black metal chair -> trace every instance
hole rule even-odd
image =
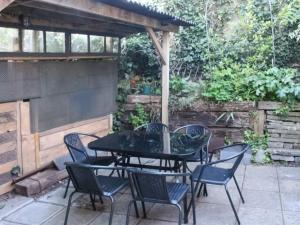
[[[95,151],[95,156],[90,156],[87,151],[86,147],[83,144],[80,137],[88,137],[92,138],[99,139],[99,137],[95,135],[86,134],[78,133],[69,133],[71,134],[67,134],[64,138],[64,142],[74,162],[83,163],[94,165],[107,166],[113,163],[117,163],[117,157],[113,155],[111,156],[104,156],[98,157],[97,155],[97,151]],[[70,182],[69,178],[67,185],[64,195],[64,198],[66,198]]]
[[[73,195],[77,192],[87,194],[91,197],[97,195],[101,198],[102,196],[110,198],[111,204],[111,208],[109,220],[109,225],[113,224],[112,223],[114,208],[114,200],[113,196],[128,185],[128,179],[118,177],[95,175],[95,170],[120,170],[125,168],[117,167],[111,167],[95,166],[84,164],[77,163],[71,162],[73,163],[66,163],[66,168],[72,182],[74,186],[75,190],[70,194],[65,218],[64,225],[67,225],[69,213],[72,201]],[[95,209],[94,201],[93,203],[93,208]]]
[[[209,154],[208,150],[209,148],[210,141],[212,136],[212,131],[208,128],[207,127],[200,124],[191,124],[181,127],[180,127],[175,130],[174,129],[174,133],[182,133],[192,136],[190,137],[205,135],[207,134],[208,136],[205,141],[206,143],[200,147],[199,146],[199,151],[198,151],[193,155],[190,156],[186,158],[186,162],[200,162],[202,165],[203,161],[206,163],[208,162]]]
[[[195,169],[192,174],[192,178],[195,183],[196,181],[195,191],[199,188],[198,197],[199,197],[202,188],[204,184],[220,185],[224,185],[225,189],[227,195],[239,225],[240,223],[239,218],[234,206],[230,195],[227,186],[228,182],[233,178],[243,203],[244,203],[244,199],[237,181],[234,174],[239,165],[242,160],[245,153],[250,147],[246,144],[236,144],[222,147],[214,150],[213,153],[215,153],[224,150],[229,150],[233,155],[225,159],[218,160],[211,163],[212,154],[208,163],[203,165],[198,165]],[[233,163],[231,168],[226,168],[218,167],[219,164],[225,162],[231,162]]]
[[[134,129],[136,131],[143,131],[149,134],[153,134],[165,132],[168,132],[169,130],[168,126],[162,123],[149,123],[140,126]],[[138,157],[138,161],[140,165],[142,165],[140,157]],[[160,160],[160,166],[162,166],[162,160]]]
[[[187,176],[191,177],[190,173],[162,173],[153,171],[149,171],[137,169],[127,169],[133,200],[130,201],[128,208],[126,222],[127,225],[129,224],[129,216],[132,203],[136,206],[136,202],[139,201],[142,203],[143,213],[145,219],[147,216],[144,202],[148,202],[173,205],[177,207],[179,211],[179,215],[178,222],[179,225],[182,223],[182,208],[179,204],[184,200],[184,219],[187,223],[188,212],[187,205],[187,193],[191,190],[191,203],[193,211],[193,223],[196,224],[195,208],[194,193],[194,187],[191,179],[191,186],[185,183],[167,182],[166,178],[171,176],[174,177],[183,177]],[[136,214],[138,215],[137,207],[136,209]]]

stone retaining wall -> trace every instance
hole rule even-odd
[[[271,154],[272,160],[279,160],[293,162],[300,162],[300,105],[296,106],[294,112],[289,112],[287,117],[280,117],[275,115],[275,110],[280,107],[280,103],[270,102],[261,102],[257,105],[259,109],[264,110],[266,115],[265,130],[269,135],[268,150]]]
[[[219,104],[199,101],[194,103],[191,108],[170,113],[170,128],[173,129],[188,124],[201,123],[207,126],[214,131],[213,148],[224,144],[224,136],[226,141],[233,142],[238,142],[243,141],[243,134],[246,129],[250,129],[259,134],[268,133],[269,135],[268,151],[270,151],[272,159],[293,162],[300,162],[300,103],[295,107],[295,111],[289,113],[288,117],[280,117],[275,114],[275,110],[279,108],[282,104],[275,102],[261,102],[257,103],[251,102],[242,102]],[[137,103],[143,105],[146,111],[160,111],[161,104],[161,100],[160,96],[129,95],[127,99],[127,104],[125,104],[125,108],[127,115],[134,110]],[[228,113],[221,120],[216,123],[216,119],[224,113]],[[234,120],[226,121],[230,113],[234,115]]]

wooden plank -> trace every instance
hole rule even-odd
[[[146,31],[147,31],[159,55],[162,63],[164,65],[166,65],[166,57],[161,45],[161,44],[157,36],[152,28],[146,27]]]
[[[291,130],[275,129],[268,129],[269,134],[270,133],[285,134],[293,134],[300,135],[300,130]]]
[[[161,103],[161,96],[142,95],[128,95],[127,98],[126,102],[130,104],[134,104],[138,103],[142,104],[157,103]]]
[[[254,126],[254,132],[259,135],[263,135],[264,133],[265,117],[265,111],[263,110],[258,110],[256,113],[253,126]]]
[[[29,135],[31,134],[30,119],[30,107],[29,102],[20,102],[20,110],[21,118],[20,116],[21,124],[21,135]]]
[[[254,111],[257,109],[256,106],[255,102],[237,102],[221,103],[205,102],[207,101],[198,100],[200,101],[196,101],[191,108],[192,111],[199,111],[220,112],[245,112]]]
[[[38,173],[15,184],[15,191],[19,194],[27,196],[31,196],[31,195],[40,193],[42,191],[48,187],[49,187],[63,179],[64,179],[68,176],[66,170],[58,171],[59,170],[49,169]]]
[[[0,166],[2,163],[2,165],[9,162],[16,161],[16,151],[14,150],[10,151],[8,151],[1,154],[0,155]],[[0,174],[2,173],[0,170]]]
[[[265,110],[275,110],[281,107],[282,105],[282,103],[278,102],[265,101],[262,101],[258,102],[258,109]],[[300,103],[299,103],[297,104],[296,104],[294,108],[296,112],[297,111],[300,111]]]
[[[11,112],[0,113],[0,124],[2,123],[6,123],[16,121],[16,113],[15,111],[11,111]]]
[[[17,125],[15,121],[11,122],[5,123],[0,123],[0,134],[2,134],[8,132],[16,131],[17,127]]]
[[[15,111],[16,109],[16,104],[15,102],[11,102],[9,103],[0,103],[0,113]]]
[[[17,145],[16,141],[11,141],[9,142],[1,144],[0,142],[0,154],[2,154],[6,152],[15,150],[17,149]]]
[[[16,144],[17,146],[17,157],[18,165],[20,166],[21,170],[21,174],[23,174],[23,168],[22,151],[22,142],[21,125],[21,115],[22,117],[20,105],[23,102],[19,101],[16,104],[16,112],[17,130],[16,134],[17,136]]]
[[[11,131],[13,132],[7,132],[0,134],[0,138],[1,144],[13,141],[16,141],[16,131]]]
[[[12,182],[7,182],[7,183],[0,185],[0,195],[7,193],[13,190],[14,188],[14,186],[10,183]]]
[[[162,39],[162,45],[163,53],[165,57],[165,60],[166,64],[163,64],[162,67],[162,123],[169,125],[169,84],[170,68],[169,64],[170,44],[170,33],[168,32],[163,32]]]
[[[78,127],[76,127],[58,132],[56,133],[40,137],[40,147],[41,151],[63,144],[63,139],[66,134],[74,132],[85,133],[90,133],[92,134],[100,131],[103,130],[109,131],[109,122],[108,118],[104,120],[99,120],[92,123],[83,125]]]
[[[289,111],[288,116],[295,117],[300,117],[300,112],[290,112]],[[267,115],[275,115],[275,111],[268,111],[270,110],[266,111]]]
[[[108,116],[103,116],[105,117],[100,117],[86,120],[77,122],[70,124],[54,128],[40,133],[40,135],[41,137],[56,133],[70,129],[74,128],[88,124],[95,123],[102,120],[109,120]]]
[[[15,160],[8,162],[0,165],[0,173],[3,173],[10,172],[13,167],[17,165],[17,161]]]
[[[34,135],[23,135],[22,138],[22,161],[23,173],[26,173],[32,171],[37,168],[36,161],[35,142]]]
[[[13,0],[1,0],[0,5],[0,12],[7,7],[12,3],[15,1]]]
[[[68,151],[65,145],[63,144],[61,145],[54,147],[56,148],[51,148],[40,152],[40,164],[42,165],[46,165],[52,163],[53,160],[64,155],[68,154]]]
[[[81,1],[83,0],[40,0],[40,2],[48,3],[54,5],[76,10],[88,13],[93,14],[112,19],[119,21],[122,21],[126,23],[133,24],[146,27],[149,27],[163,31],[167,31],[176,32],[178,29],[178,27],[174,25],[165,25],[167,24],[162,25],[161,21],[148,17],[135,13],[105,4],[100,2],[96,2],[91,0]],[[76,14],[76,12],[73,13]]]

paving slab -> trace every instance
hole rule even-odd
[[[93,222],[88,225],[91,225],[108,224],[109,222],[109,213],[101,213]],[[116,225],[125,224],[126,219],[126,215],[118,215],[114,214],[113,217],[112,225]],[[141,220],[135,217],[130,216],[129,221],[129,225],[137,225],[139,222]]]
[[[151,219],[161,220],[174,222],[178,221],[179,212],[177,207],[173,205],[158,204],[154,204],[147,216],[150,220]]]
[[[10,214],[18,209],[19,209],[32,202],[33,200],[33,198],[30,198],[18,195],[14,195],[14,196],[6,200],[2,200],[0,203],[2,205],[3,203],[4,207],[0,209],[0,220],[4,217]]]
[[[15,212],[4,218],[5,221],[15,222],[24,224],[33,225],[38,225],[44,222],[56,214],[64,208],[61,206],[45,203],[37,202],[33,202],[29,204],[20,209]]]
[[[196,211],[197,225],[234,225],[236,221],[235,220],[234,214],[230,206],[206,203],[202,203],[196,207]],[[189,218],[189,222],[192,222],[192,215],[190,212]]]
[[[300,180],[294,180],[284,179],[280,179],[279,182],[280,188],[280,192],[283,193],[296,193],[300,194]]]
[[[93,221],[100,213],[99,211],[88,210],[86,209],[75,207],[71,207],[70,213],[68,219],[68,224],[73,225],[86,225]],[[54,216],[42,224],[45,225],[55,225],[64,224],[64,221],[66,213],[66,209],[60,213]]]
[[[203,196],[200,196],[198,199],[196,196],[196,203],[200,203],[201,205],[201,202],[207,203],[218,204],[226,205],[230,205],[230,203],[225,190],[223,186],[209,185],[207,187],[208,195],[207,197]],[[238,206],[241,200],[238,192],[236,188],[229,188],[229,190],[230,194],[235,206]]]
[[[287,179],[296,180],[300,180],[300,167],[278,167],[277,170],[279,179]]]
[[[157,220],[144,219],[142,220],[137,224],[140,225],[178,225],[178,223],[176,222],[172,222]]]
[[[276,167],[270,166],[260,166],[250,165],[246,167],[245,176],[247,178],[261,179],[268,178],[277,178],[277,172]]]
[[[251,190],[266,191],[275,192],[279,192],[279,189],[278,180],[274,178],[253,178],[245,177],[243,185],[244,190],[245,189]]]
[[[243,207],[252,208],[266,209],[273,210],[281,210],[280,194],[277,192],[258,191],[250,190],[243,190],[243,195],[245,200],[245,204],[243,204]]]
[[[67,206],[69,197],[70,195],[74,190],[73,188],[69,188],[66,198],[63,198],[63,196],[65,192],[65,187],[63,186],[52,191],[47,193],[39,198],[38,197],[38,201],[50,203],[59,204],[57,205]],[[73,203],[77,198],[81,196],[81,194],[79,193],[75,193],[72,198]]]
[[[285,225],[299,225],[300,223],[300,216],[299,212],[283,212],[284,221]]]
[[[281,211],[274,210],[270,210],[255,208],[249,208],[241,207],[238,212],[240,221],[242,225],[284,225]]]
[[[283,210],[286,211],[300,212],[300,193],[281,193],[281,197],[282,205]]]

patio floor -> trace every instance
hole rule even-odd
[[[233,183],[229,184],[234,203],[238,211],[242,225],[300,225],[300,167],[286,167],[241,165],[236,174],[244,195],[246,203],[242,204],[237,191]],[[67,199],[62,198],[64,190],[64,184],[36,199],[16,196],[3,203],[4,207],[0,211],[0,225],[15,225],[19,224],[28,225],[42,224],[53,225],[63,224]],[[232,209],[231,209],[223,187],[208,186],[208,197],[200,197],[196,202],[197,225],[232,225],[237,224]],[[97,202],[97,211],[92,211],[88,196],[78,194],[75,196],[69,219],[69,225],[103,225],[108,224],[109,208],[109,201],[105,201],[103,205]],[[135,219],[133,211],[130,219],[132,225],[173,225],[177,224],[177,210],[171,206],[146,204],[148,215],[148,219]],[[125,224],[125,216],[129,199],[132,199],[128,188],[116,196],[116,207],[113,222],[113,224]],[[193,221],[190,213],[189,225]]]

